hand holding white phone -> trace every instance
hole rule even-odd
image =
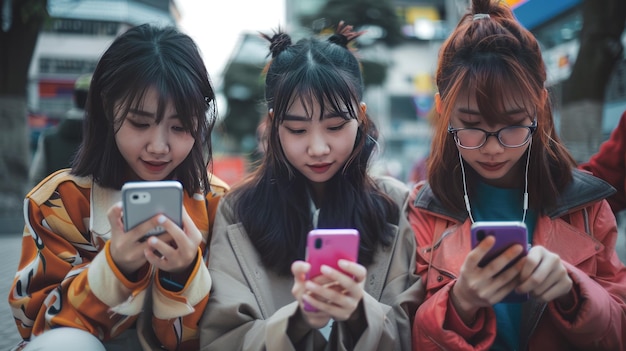
[[[147,220],[158,214],[162,214],[169,218],[180,227],[182,227],[182,184],[177,181],[142,181],[140,182],[129,182],[123,185],[122,190],[123,214],[124,230],[128,231]],[[144,234],[145,237],[162,234],[165,231],[162,227],[158,226]]]

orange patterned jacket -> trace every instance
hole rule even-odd
[[[94,183],[90,177],[75,177],[66,169],[49,175],[27,195],[24,204],[25,225],[22,242],[21,258],[9,295],[9,301],[18,330],[25,341],[51,328],[62,326],[73,327],[88,331],[103,341],[114,338],[129,328],[136,328],[140,342],[145,350],[185,350],[198,350],[198,322],[208,301],[211,280],[205,261],[214,217],[220,197],[229,189],[228,185],[215,176],[211,176],[211,190],[207,196],[196,194],[191,197],[184,193],[184,206],[203,236],[197,262],[183,289],[175,292],[167,290],[160,283],[155,269],[146,269],[137,282],[130,281],[114,266],[109,249],[110,226],[106,215],[109,208],[121,199],[120,191],[101,187]]]

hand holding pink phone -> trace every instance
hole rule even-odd
[[[338,260],[343,259],[348,260],[353,262],[357,261],[359,246],[359,232],[354,229],[316,229],[308,232],[307,242],[306,261],[312,266],[307,275],[307,279],[313,279],[321,274],[320,270],[322,265],[327,265],[337,270],[341,270],[338,266]],[[317,310],[305,302],[304,309],[308,311],[315,311]]]

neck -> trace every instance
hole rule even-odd
[[[321,203],[324,198],[325,194],[326,183],[323,183],[309,182],[309,187],[311,191],[311,195],[314,203],[318,209]]]

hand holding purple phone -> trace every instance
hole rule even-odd
[[[476,247],[478,243],[488,236],[493,236],[495,239],[495,244],[478,264],[479,267],[484,267],[492,260],[501,254],[507,249],[513,245],[518,244],[523,247],[523,251],[507,265],[501,270],[503,271],[514,265],[517,261],[528,253],[528,238],[527,227],[523,222],[517,221],[478,221],[473,224],[471,228],[471,238],[472,248]],[[513,292],[506,297],[500,302],[523,302],[529,298],[528,294],[518,294]]]

